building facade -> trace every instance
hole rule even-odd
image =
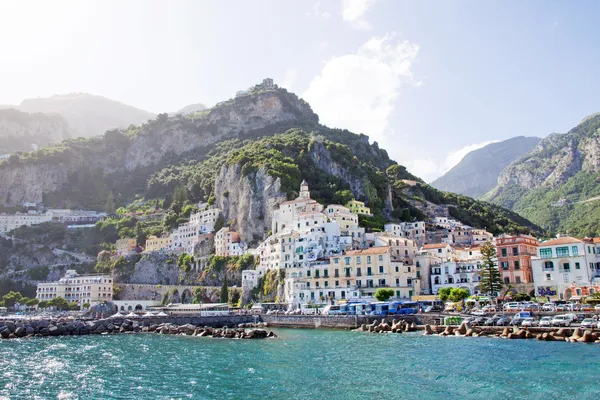
[[[533,283],[533,277],[531,259],[537,255],[538,240],[532,236],[519,234],[515,236],[507,235],[503,235],[496,238],[496,243],[498,262],[498,266],[504,282],[506,284]]]
[[[46,282],[37,284],[36,298],[40,301],[44,300],[47,301],[59,297],[63,298],[70,302],[75,302],[81,305],[87,303],[91,305],[101,302],[112,300],[113,292],[113,278],[109,275],[78,275],[75,270],[67,270],[65,276],[56,282]]]

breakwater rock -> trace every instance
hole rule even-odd
[[[410,323],[404,320],[399,321],[393,320],[391,324],[390,324],[384,319],[379,322],[376,320],[369,324],[363,324],[358,328],[353,331],[360,331],[378,333],[382,333],[389,332],[394,333],[409,332],[416,331],[417,327],[415,323]]]
[[[276,337],[275,333],[261,329],[267,326],[263,323],[243,323],[234,328],[223,327],[217,328],[204,325],[196,325],[191,323],[179,324],[168,322],[128,319],[110,319],[88,320],[58,319],[52,320],[41,319],[39,320],[0,320],[0,338],[5,339],[28,337],[61,336],[80,335],[149,332],[167,334],[174,334],[243,339],[267,338]]]
[[[600,332],[588,329],[584,331],[580,328],[542,328],[538,327],[528,328],[521,328],[516,326],[510,327],[484,327],[472,326],[467,323],[463,323],[459,326],[440,326],[424,325],[424,335],[453,336],[476,337],[482,337],[486,336],[493,337],[511,339],[535,339],[545,341],[563,341],[581,343],[600,343]]]

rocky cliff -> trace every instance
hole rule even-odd
[[[460,162],[441,177],[432,182],[431,185],[441,190],[459,193],[476,198],[480,197],[495,187],[498,183],[498,179],[500,174],[506,166],[526,154],[536,146],[541,140],[540,138],[519,136],[500,142],[490,144],[482,148],[468,153]]]
[[[506,167],[499,176],[498,185],[483,198],[512,209],[548,229],[564,231],[568,230],[571,235],[600,235],[597,222],[600,222],[600,205],[596,198],[600,193],[600,178],[597,174],[600,170],[600,114],[595,114],[586,118],[577,126],[565,134],[552,134],[545,138],[527,154]]]
[[[19,111],[15,109],[0,110],[0,155],[17,151],[30,151],[68,139],[70,136],[68,125],[65,119],[58,115],[50,115],[38,113],[32,114]]]

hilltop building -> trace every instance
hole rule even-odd
[[[123,238],[116,241],[116,253],[118,256],[122,256],[131,254],[135,253],[137,245],[137,240],[134,238]]]
[[[350,211],[351,212],[355,214],[360,214],[370,216],[372,216],[371,212],[369,207],[366,207],[364,202],[353,199],[353,200],[350,201],[345,205]]]
[[[233,256],[238,256],[243,255],[247,248],[247,246],[241,241],[239,233],[229,230],[229,227],[222,227],[215,235],[215,255],[220,256],[228,257]]]

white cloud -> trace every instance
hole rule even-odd
[[[311,16],[320,17],[325,19],[329,19],[330,17],[330,13],[326,11],[321,11],[321,4],[320,0],[319,0],[312,6],[313,11],[311,12],[307,12],[306,15],[310,17]]]
[[[288,89],[286,90],[291,90],[297,81],[298,75],[297,70],[293,69],[286,69],[284,77],[282,81],[281,80],[281,85],[282,87]]]
[[[309,102],[324,124],[329,126],[348,129],[357,133],[361,132],[366,134],[383,145],[387,143],[397,147],[396,138],[391,138],[388,121],[403,85],[407,83],[416,83],[413,77],[412,66],[419,50],[418,46],[405,40],[400,40],[394,33],[383,37],[374,37],[370,39],[354,53],[334,57],[327,61],[319,74],[313,78],[303,96]],[[392,147],[382,146],[393,154]]]
[[[344,21],[348,23],[352,26],[357,29],[364,30],[368,30],[373,27],[363,18],[365,14],[375,1],[373,0],[342,0],[342,17]]]
[[[327,48],[329,44],[329,42],[327,41],[321,41],[318,45],[318,50],[319,48],[320,52],[324,52]]]

